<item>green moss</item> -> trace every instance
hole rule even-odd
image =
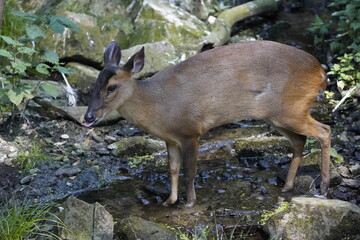
[[[264,224],[271,218],[276,215],[290,211],[291,202],[281,202],[277,208],[272,211],[270,211],[261,215],[261,217],[260,224]]]

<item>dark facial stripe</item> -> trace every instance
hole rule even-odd
[[[106,85],[111,77],[115,75],[118,68],[113,66],[109,66],[109,67],[104,68],[100,73],[98,77],[95,82],[95,85],[93,91],[93,96],[94,98],[94,93],[99,93],[102,87]]]

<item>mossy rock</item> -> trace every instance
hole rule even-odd
[[[282,137],[252,137],[250,138],[241,138],[235,141],[235,149],[237,154],[241,157],[248,157],[261,156],[267,154],[277,154],[281,153],[285,154],[291,152],[292,150],[290,142],[286,138]]]
[[[273,214],[267,213],[264,217],[268,217],[263,227],[265,231],[269,233],[271,237],[276,239],[280,238],[285,240],[288,239],[304,239],[320,240],[351,239],[356,239],[360,234],[360,208],[351,203],[339,200],[333,200],[317,198],[299,197],[292,198],[291,204],[285,204],[280,209],[274,210]]]
[[[125,237],[125,239],[130,240],[144,239],[151,240],[172,240],[176,239],[175,233],[165,226],[165,225],[153,222],[137,217],[130,217],[121,221],[119,231],[120,235]]]
[[[135,44],[142,44],[148,42],[153,42],[166,40],[175,45],[183,45],[200,47],[199,42],[201,38],[209,34],[208,28],[206,24],[184,10],[180,8],[152,0],[144,0],[143,4],[134,22],[135,29],[133,33],[132,42]]]
[[[165,147],[163,143],[159,141],[151,140],[143,136],[137,136],[133,137],[125,138],[115,143],[117,145],[117,149],[115,149],[114,154],[115,155],[121,157],[134,157],[150,155],[165,149]]]

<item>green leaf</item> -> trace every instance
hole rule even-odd
[[[334,161],[339,164],[342,163],[343,163],[343,156],[342,156],[337,152],[335,148],[330,148],[330,156],[334,157]]]
[[[343,81],[339,81],[338,80],[337,85],[340,89],[344,89],[345,85],[345,82]]]
[[[36,71],[42,74],[48,75],[49,73],[48,69],[51,67],[45,64],[41,63],[36,66]]]
[[[64,67],[58,66],[56,66],[53,68],[61,73],[66,74],[71,74],[75,72],[72,70],[72,69]]]
[[[44,83],[40,85],[40,89],[48,94],[54,98],[56,98],[58,95],[58,91],[56,86],[52,83],[48,82],[44,82]]]
[[[65,31],[65,28],[68,28],[72,30],[77,32],[79,31],[79,27],[74,23],[68,19],[63,17],[57,16],[50,16],[50,20],[49,27],[54,31],[61,34]]]
[[[42,53],[40,57],[45,61],[47,61],[51,63],[57,63],[59,61],[59,57],[58,56],[54,51],[50,50],[49,51],[48,49],[43,52]]]
[[[339,71],[341,67],[340,66],[339,64],[334,64],[333,67],[334,72],[335,71]]]
[[[31,48],[25,47],[19,47],[18,50],[20,53],[31,55],[34,53],[38,52],[37,51]]]
[[[30,20],[34,20],[38,19],[38,16],[33,14],[28,13],[19,11],[12,11],[11,14],[23,18]]]
[[[6,43],[11,45],[14,46],[18,45],[19,43],[11,38],[12,37],[4,36],[0,35],[0,36]]]
[[[14,91],[11,89],[9,89],[6,94],[12,103],[16,105],[17,106],[21,105],[20,104],[24,98],[24,93],[21,91]]]
[[[359,29],[360,27],[360,22],[354,22],[349,25],[355,30]]]
[[[31,25],[27,25],[26,28],[26,33],[28,37],[34,39],[39,37],[46,38],[46,34],[36,25],[32,24]]]
[[[4,49],[0,49],[0,56],[6,57],[7,58],[11,60],[13,60],[13,56],[12,53],[11,53]]]
[[[12,68],[14,69],[16,73],[23,75],[26,75],[25,72],[27,68],[30,64],[22,61],[23,60],[21,60],[17,58],[16,57],[14,62],[13,60],[11,63]]]

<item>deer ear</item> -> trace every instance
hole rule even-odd
[[[105,49],[104,54],[104,62],[105,66],[113,66],[117,67],[120,61],[121,57],[121,50],[118,44],[114,41],[113,41],[109,43]]]
[[[140,72],[143,69],[144,65],[144,60],[145,56],[144,51],[144,47],[142,47],[140,51],[139,51],[130,58],[127,63],[123,66],[123,70],[129,72],[130,72],[133,74]]]

